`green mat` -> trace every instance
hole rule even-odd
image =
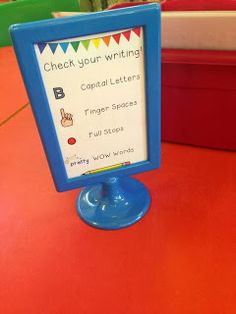
[[[0,47],[11,45],[11,41],[8,30],[9,26],[13,24],[33,21],[52,18],[51,12],[62,11],[80,11],[79,0],[16,0],[18,1],[9,2],[0,4]]]
[[[133,0],[128,1],[122,0],[89,0],[84,0],[86,3],[87,1],[90,5],[92,11],[98,11],[106,9],[108,7],[113,5],[122,3],[127,2],[145,2],[145,0]],[[82,2],[84,1],[83,0],[81,1]]]

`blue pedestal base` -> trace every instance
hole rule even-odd
[[[87,187],[82,190],[77,201],[77,211],[82,220],[93,227],[101,229],[112,230],[123,228],[131,225],[135,223],[143,217],[147,211],[150,205],[150,196],[148,191],[142,183],[130,177],[118,178],[109,178],[103,183]]]

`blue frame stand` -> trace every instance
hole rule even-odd
[[[13,25],[10,29],[14,47],[43,144],[57,191],[61,192],[85,186],[77,199],[77,210],[80,217],[88,224],[96,228],[110,230],[123,228],[131,225],[140,220],[148,210],[150,203],[150,194],[143,184],[129,176],[142,172],[160,168],[161,121],[160,104],[160,89],[161,73],[160,69],[161,43],[160,18],[160,6],[155,3],[145,5],[80,15],[72,17]],[[64,148],[65,139],[58,130],[61,126],[59,120],[62,102],[56,96],[54,89],[65,89],[64,97],[71,94],[67,101],[73,113],[77,115],[80,111],[80,102],[74,101],[77,91],[71,83],[85,73],[71,69],[71,77],[65,87],[60,85],[60,76],[47,74],[47,80],[45,76],[48,71],[45,67],[50,61],[58,46],[61,54],[57,56],[58,64],[56,68],[67,72],[66,49],[77,52],[72,43],[78,44],[95,39],[107,34],[117,42],[115,35],[126,37],[125,33],[137,28],[142,34],[142,44],[140,44],[144,51],[144,71],[139,73],[140,84],[144,81],[145,98],[140,103],[139,107],[145,106],[147,158],[140,154],[137,149],[134,160],[130,157],[130,163],[123,166],[128,160],[114,159],[114,165],[121,164],[122,166],[109,169],[104,166],[103,170],[84,175],[68,174],[68,168],[65,160],[66,156],[72,156],[71,147]],[[119,139],[120,143],[124,141],[127,145],[116,145],[117,150],[131,145],[132,139],[127,140],[123,134]],[[120,97],[118,101],[135,100],[127,87],[124,94],[126,98]],[[48,51],[50,58],[46,60],[39,58],[44,50]],[[89,157],[89,155],[78,147],[77,154]],[[98,147],[97,153],[103,152],[102,140]],[[97,130],[96,124],[91,123],[91,130]],[[109,73],[101,73],[101,79],[107,77]],[[85,80],[93,78],[92,71]],[[75,138],[65,137],[69,145],[68,139],[76,140]],[[101,103],[93,103],[106,106],[107,102]],[[91,94],[87,100],[92,104]],[[124,65],[121,61],[121,74]],[[117,50],[122,56],[122,50]],[[108,89],[109,94],[114,90]],[[138,89],[142,85],[135,85]],[[119,53],[114,53],[114,58]],[[94,56],[98,56],[98,50]],[[87,43],[84,48],[88,48]],[[117,124],[119,119],[117,114]]]
[[[79,215],[84,222],[96,228],[108,230],[113,230],[127,227],[137,222],[145,215],[149,208],[150,204],[150,195],[146,187],[140,182],[130,177],[113,177],[107,179],[102,183],[96,185],[85,187],[81,192],[77,200],[77,210]]]

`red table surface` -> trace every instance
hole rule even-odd
[[[146,217],[134,226],[123,230],[110,232],[97,230],[87,226],[76,216],[75,203],[78,191],[56,193],[29,106],[0,128],[0,135],[2,151],[0,159],[1,169],[0,202],[0,313],[118,313],[172,313],[191,314],[198,313],[235,313],[235,255],[236,161],[236,154],[231,152],[217,151],[167,144],[162,144],[162,168],[158,170],[136,176],[149,188],[152,198],[152,205]]]
[[[103,231],[94,229],[84,224],[76,215],[75,202],[79,191],[56,193],[29,106],[0,127],[0,141],[1,145],[0,164],[1,175],[0,184],[0,313],[7,314],[68,314],[106,314],[110,313],[121,314],[207,314],[211,313],[230,314],[236,312],[235,285],[236,273],[235,269],[236,247],[235,227],[236,223],[236,153],[195,148],[186,146],[162,144],[162,169],[135,176],[149,188],[152,198],[152,202],[149,212],[140,222],[129,228],[117,231]],[[15,91],[11,96],[12,103],[18,106],[22,105],[18,96],[23,94],[22,85],[16,82]],[[0,80],[0,85],[15,75],[9,70]],[[2,99],[3,103],[10,97],[5,89]]]
[[[23,83],[17,63],[15,55],[12,47],[6,47],[0,49],[0,123],[6,119],[17,110],[28,102],[28,99]]]

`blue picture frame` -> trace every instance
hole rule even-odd
[[[10,27],[10,31],[14,47],[36,121],[54,181],[57,191],[64,191],[104,181],[109,177],[130,175],[155,169],[160,166],[160,134],[161,130],[160,101],[160,83],[161,79],[160,70],[160,53],[161,49],[160,18],[160,8],[158,4],[147,4],[147,5],[131,7],[110,11],[106,11],[63,18],[15,25]],[[144,33],[145,64],[146,106],[147,128],[148,160],[128,165],[120,168],[74,178],[68,178],[51,114],[41,76],[34,48],[34,44],[102,33],[115,31],[130,28],[141,27],[143,27]]]

